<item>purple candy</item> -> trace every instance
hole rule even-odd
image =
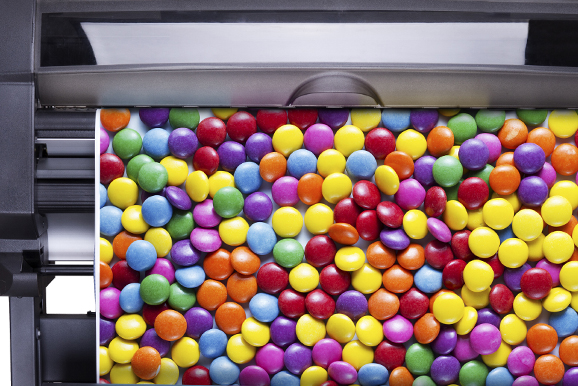
[[[482,141],[487,147],[489,151],[489,158],[487,163],[494,163],[499,157],[501,155],[502,147],[501,143],[499,139],[496,135],[489,133],[480,133],[474,138]]]
[[[342,356],[342,347],[336,340],[327,338],[329,339],[322,339],[315,344],[312,351],[312,357],[315,364],[324,368],[326,368],[332,363],[341,360]]]
[[[496,352],[500,346],[502,341],[499,329],[493,325],[488,323],[484,323],[475,327],[470,334],[470,343],[473,350],[482,355],[487,355]]]
[[[213,252],[220,248],[222,243],[218,230],[212,229],[199,228],[195,228],[191,233],[190,238],[192,245],[198,250],[202,252]]]
[[[434,352],[439,355],[446,355],[450,353],[455,349],[457,342],[457,334],[453,326],[442,325],[439,334],[431,344],[431,347]]]
[[[385,321],[383,325],[383,330],[385,337],[389,340],[394,343],[404,343],[408,341],[413,335],[413,326],[409,320],[400,315],[397,315],[392,318]]]
[[[416,209],[423,204],[425,198],[426,192],[423,186],[415,179],[410,178],[400,182],[398,190],[395,194],[394,198],[397,204],[404,210]]]
[[[346,315],[353,320],[355,320],[363,316],[367,313],[368,309],[368,302],[365,296],[361,292],[354,290],[350,290],[340,294],[336,302],[336,313],[341,313]]]
[[[483,169],[488,162],[490,155],[489,149],[484,142],[479,139],[472,138],[467,140],[460,146],[459,153],[459,160],[463,167],[472,170],[479,170]]]
[[[528,174],[537,173],[543,166],[546,158],[543,149],[535,143],[523,143],[515,149],[513,158],[515,166],[521,173]]]
[[[457,339],[456,346],[452,354],[461,362],[466,362],[475,359],[479,355],[471,346],[470,341],[468,335],[459,335]]]
[[[107,151],[110,144],[110,138],[108,133],[105,129],[101,127],[100,130],[100,154],[102,154],[106,152]]]
[[[164,258],[157,258],[153,267],[145,272],[147,276],[151,274],[158,274],[165,277],[169,281],[169,285],[170,284],[174,283],[175,279],[175,270],[172,263],[168,260]]]
[[[524,375],[514,380],[512,386],[539,386],[539,382],[533,377],[529,375]]]
[[[427,133],[433,129],[437,124],[439,117],[438,111],[435,109],[412,109],[410,115],[410,121],[413,127],[418,131],[422,133]]]
[[[529,347],[525,346],[518,346],[512,350],[508,357],[507,362],[508,369],[512,375],[516,377],[530,374],[533,369],[535,361],[535,356],[533,352]]]
[[[242,386],[246,385],[251,386],[270,386],[270,379],[268,374],[262,367],[251,365],[246,367],[240,372],[239,377],[239,384]]]
[[[567,370],[563,378],[563,386],[571,386],[578,385],[578,367],[573,367]]]
[[[259,132],[251,135],[247,140],[245,145],[245,149],[246,153],[250,160],[256,163],[260,163],[261,159],[267,154],[273,151],[272,140],[271,136],[264,133]]]
[[[434,186],[435,182],[433,175],[433,165],[437,159],[432,156],[423,156],[415,161],[414,168],[414,172],[413,176],[422,186],[427,187]]]
[[[515,291],[521,291],[521,278],[524,272],[525,272],[532,267],[527,263],[518,268],[506,268],[503,275],[504,281],[506,285],[510,290]],[[546,259],[542,259],[543,262]]]
[[[256,364],[265,370],[269,374],[274,374],[282,370],[284,366],[284,351],[279,347],[272,343],[268,343],[259,349],[255,357]]]
[[[222,218],[218,215],[214,209],[213,200],[207,198],[202,202],[196,205],[193,211],[193,219],[196,224],[201,227],[208,228],[212,228],[216,226],[220,223]]]
[[[187,193],[182,189],[178,187],[174,186],[169,186],[165,188],[165,196],[171,205],[177,209],[184,210],[190,210],[192,206],[191,200]]]
[[[296,335],[296,322],[283,316],[278,316],[271,324],[270,329],[270,333],[272,341],[277,345],[281,347],[286,347],[295,342],[297,338]]]
[[[296,375],[300,375],[306,369],[312,365],[312,358],[311,349],[305,346],[300,343],[294,343],[287,348],[284,355],[284,364],[288,371]]]
[[[306,149],[312,152],[315,156],[319,156],[323,151],[333,148],[334,138],[334,134],[332,129],[327,125],[322,123],[312,124],[305,132],[304,137],[304,145]]]
[[[115,323],[109,320],[100,317],[100,346],[106,346],[116,336]]]
[[[189,240],[182,240],[173,244],[171,251],[171,259],[174,263],[184,267],[194,265],[199,260],[200,256],[200,252],[194,248]]]
[[[538,206],[542,205],[547,198],[549,192],[547,184],[542,178],[535,176],[531,176],[522,179],[519,186],[518,191],[518,196],[520,200],[524,205],[531,206]]]
[[[147,126],[151,128],[161,127],[165,125],[169,118],[170,108],[140,108],[139,111],[139,116],[142,122]]]
[[[318,117],[320,122],[327,125],[332,129],[335,130],[341,127],[347,123],[349,116],[349,109],[318,109]]]
[[[213,328],[213,318],[211,314],[206,309],[199,307],[193,307],[187,311],[184,315],[185,319],[187,323],[187,327],[186,334],[192,338],[197,339],[206,331]]]
[[[246,161],[246,154],[245,149],[243,145],[237,142],[233,141],[227,141],[220,145],[217,151],[219,157],[220,165],[223,169],[227,171],[232,172],[242,163]]]
[[[453,356],[438,356],[433,362],[430,369],[430,374],[432,379],[436,384],[441,385],[448,385],[456,382],[458,379],[461,366],[458,360]]]
[[[552,286],[555,287],[559,285],[560,283],[560,275],[561,265],[556,264],[552,263],[546,259],[542,259],[536,264],[536,268],[540,268],[544,269],[549,272],[552,278],[552,282],[553,282]]]
[[[268,195],[262,192],[255,192],[250,195],[245,199],[244,204],[243,213],[249,220],[257,222],[262,221],[266,221],[271,215],[273,209],[273,205]]]
[[[402,250],[408,247],[410,243],[410,239],[409,238],[402,228],[395,229],[385,228],[380,232],[380,239],[383,244],[389,248],[396,250]]]
[[[550,188],[554,185],[556,181],[557,175],[555,170],[551,164],[547,162],[545,162],[541,170],[532,175],[539,177],[546,182],[546,183],[549,189]]]
[[[430,233],[438,240],[444,243],[448,243],[451,241],[452,235],[450,230],[448,226],[442,221],[433,217],[427,218],[427,227]]]
[[[346,362],[342,361],[336,361],[331,364],[328,368],[328,375],[336,382],[340,384],[349,385],[354,383],[357,379],[357,372],[354,367],[350,364]]]
[[[169,136],[168,141],[169,150],[173,156],[181,159],[185,159],[193,156],[198,147],[199,143],[195,133],[191,130],[187,128],[177,128],[171,132]]]
[[[479,310],[478,311],[478,318],[476,324],[477,325],[488,323],[493,325],[498,328],[500,327],[501,319],[499,315],[493,310],[489,308],[484,308]]]
[[[111,319],[116,319],[121,316],[124,312],[120,306],[119,300],[120,292],[117,288],[112,287],[108,287],[101,290],[100,293],[100,314],[106,318]]]
[[[297,190],[298,185],[299,181],[295,177],[287,176],[283,176],[276,180],[273,184],[271,190],[271,195],[275,203],[280,206],[292,206],[296,205],[299,201]]]
[[[141,347],[149,346],[155,348],[159,353],[161,357],[167,355],[169,351],[171,346],[170,342],[163,339],[158,336],[154,328],[151,328],[144,333],[141,339],[140,344]]]

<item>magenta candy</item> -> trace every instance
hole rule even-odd
[[[532,176],[536,176],[541,178],[547,185],[549,189],[554,185],[556,181],[557,175],[555,170],[551,164],[547,162],[545,162],[542,167],[537,173],[533,174],[532,175]],[[578,176],[577,174],[577,178],[578,180]]]
[[[100,154],[102,154],[106,152],[107,151],[110,144],[110,138],[107,131],[103,128],[101,126],[100,131],[100,136],[99,134],[100,140]]]
[[[270,379],[268,374],[262,367],[251,365],[246,367],[242,370],[239,375],[239,384],[242,386],[246,385],[249,386],[270,386]]]
[[[342,356],[342,348],[340,344],[333,339],[323,339],[317,342],[314,346],[312,352],[312,357],[315,364],[324,368],[326,368],[334,362],[341,360]]]
[[[299,181],[295,177],[289,176],[283,176],[275,181],[272,186],[271,191],[271,195],[275,203],[280,206],[295,206],[299,201],[297,190],[298,185]]]
[[[466,362],[475,359],[479,354],[471,348],[470,340],[468,335],[458,335],[456,346],[454,349],[453,354],[460,362]]]
[[[207,228],[211,228],[216,226],[220,223],[222,218],[218,215],[214,209],[212,199],[207,199],[202,202],[197,204],[193,210],[193,219],[196,224],[201,227]]]
[[[334,136],[333,130],[325,124],[321,123],[317,123],[309,127],[305,132],[303,141],[306,149],[312,152],[315,156],[319,156],[323,151],[333,148]]]
[[[328,366],[328,375],[337,383],[346,385],[353,384],[357,379],[357,372],[354,367],[350,364],[346,362],[342,361],[337,361]]]
[[[557,287],[560,283],[560,275],[561,265],[556,264],[552,263],[546,259],[542,259],[536,264],[536,268],[541,268],[546,270],[551,275],[552,279],[552,287]]]
[[[272,213],[273,207],[271,200],[267,194],[260,192],[254,192],[245,199],[244,204],[243,212],[247,219],[257,222],[258,221],[264,221],[268,219]]]
[[[284,364],[288,371],[296,375],[300,375],[306,369],[312,365],[312,356],[311,349],[305,346],[300,343],[294,343],[287,348],[284,355]]]
[[[119,290],[113,287],[108,287],[101,290],[100,293],[100,314],[106,318],[111,319],[115,319],[121,316],[124,312],[120,306],[119,300],[120,292]]]
[[[485,144],[489,151],[489,158],[487,163],[494,163],[499,157],[501,155],[502,147],[501,143],[499,139],[496,135],[489,133],[480,133],[474,138],[481,141]]]
[[[430,233],[438,240],[445,243],[450,243],[452,235],[450,230],[446,224],[442,221],[436,218],[431,217],[427,219],[427,227]]]
[[[282,370],[284,366],[284,351],[279,347],[272,343],[269,343],[259,349],[255,357],[256,364],[265,370],[269,374],[274,374]]]
[[[412,109],[410,115],[410,122],[413,127],[418,131],[422,133],[427,133],[433,129],[437,124],[439,117],[437,109]]]
[[[191,200],[186,192],[182,189],[178,187],[174,186],[168,186],[165,190],[165,196],[171,205],[176,208],[182,210],[190,210],[192,206]]]
[[[528,375],[524,375],[514,380],[512,386],[539,386],[539,381],[538,383],[537,379],[532,376]]]
[[[422,186],[426,186],[428,187],[434,185],[435,181],[433,175],[433,165],[437,159],[432,156],[423,156],[415,161],[414,166],[414,172],[413,176]]]
[[[527,375],[531,373],[533,369],[535,361],[535,356],[533,352],[529,347],[525,346],[518,346],[512,350],[508,357],[507,362],[508,369],[512,375],[517,376]]]
[[[397,315],[392,318],[384,322],[383,327],[383,331],[386,338],[392,342],[397,343],[404,343],[408,341],[413,335],[413,326],[411,322],[407,319],[400,315]]]
[[[410,178],[400,182],[399,188],[397,192],[394,196],[396,202],[402,209],[406,210],[415,209],[419,207],[424,201],[426,194],[424,187],[415,179]]]
[[[218,230],[213,229],[195,228],[191,233],[190,238],[192,245],[198,250],[202,252],[213,252],[220,248],[222,242]]]
[[[168,259],[162,258],[157,258],[153,267],[149,270],[145,272],[147,276],[151,274],[158,274],[165,277],[169,281],[169,285],[170,284],[174,283],[175,279],[175,270],[173,264]],[[182,240],[185,241],[189,240]]]
[[[473,350],[482,355],[486,355],[491,354],[497,351],[501,344],[501,334],[498,328],[491,324],[487,323],[483,323],[475,327],[470,334],[470,343]]]

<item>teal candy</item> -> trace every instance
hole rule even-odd
[[[140,154],[130,159],[127,165],[126,169],[128,178],[138,183],[138,175],[140,170],[144,165],[149,163],[153,163],[155,161],[151,157],[145,154]]]
[[[188,128],[194,130],[198,126],[200,119],[199,111],[195,108],[172,108],[169,113],[169,123],[173,129],[180,128]]]
[[[114,136],[113,141],[113,149],[116,155],[122,159],[129,159],[137,155],[140,151],[142,147],[142,139],[140,135],[137,131],[129,128],[126,128],[121,130]]]
[[[485,386],[486,378],[489,372],[486,366],[481,362],[476,360],[472,360],[472,361],[465,363],[460,370],[459,375],[459,381],[461,386]]]
[[[415,379],[413,383],[412,382],[412,386],[436,386],[436,383],[430,377],[426,375],[422,375]]]
[[[237,189],[233,187],[223,187],[216,192],[213,198],[213,206],[216,213],[223,218],[232,218],[238,215],[243,209],[244,203],[244,199],[242,193]]]
[[[506,115],[504,110],[489,110],[483,109],[478,111],[475,117],[475,122],[480,130],[484,132],[492,133],[496,132],[503,126],[505,121]]]
[[[487,164],[486,165],[483,169],[475,171],[471,171],[467,173],[466,178],[473,177],[478,177],[485,181],[489,188],[490,184],[489,183],[489,176],[491,172],[494,168],[491,164]],[[490,190],[490,195],[491,193],[491,188]]]
[[[405,358],[406,366],[411,373],[415,376],[425,375],[429,373],[432,364],[434,360],[434,356],[433,352],[429,346],[418,343],[413,343],[407,350]]]
[[[434,179],[440,186],[444,187],[448,187],[455,186],[459,182],[462,177],[463,173],[463,168],[461,164],[457,159],[452,156],[447,155],[439,158],[434,162],[433,169],[433,175]]]
[[[138,183],[141,188],[146,191],[150,193],[155,193],[161,191],[163,187],[167,184],[168,180],[168,174],[164,166],[156,162],[147,163],[142,166],[138,174]]]
[[[523,121],[526,125],[536,126],[542,123],[546,120],[548,114],[548,110],[544,110],[522,109],[516,109],[516,113],[519,119]]]
[[[477,132],[477,128],[476,121],[472,116],[466,113],[460,113],[453,117],[449,120],[447,126],[450,128],[454,135],[454,141],[456,145],[460,145],[468,139],[474,138]]]
[[[168,303],[170,307],[176,310],[181,312],[185,312],[191,308],[192,308],[196,301],[196,297],[194,289],[185,288],[181,284],[177,283],[173,283],[170,287],[169,294]]]
[[[172,217],[166,225],[166,229],[171,237],[175,241],[182,240],[190,237],[190,235],[194,227],[193,213],[189,211],[174,209]]]
[[[304,255],[304,251],[303,247],[300,242],[294,239],[288,238],[287,239],[283,239],[276,243],[275,247],[273,249],[273,255],[276,262],[280,265],[286,268],[292,268],[296,266],[302,262]]]
[[[158,305],[163,303],[169,298],[170,290],[170,285],[168,280],[164,276],[157,274],[152,274],[145,277],[142,281],[140,287],[140,293],[142,300],[146,303],[150,305]]]

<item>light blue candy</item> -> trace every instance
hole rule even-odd
[[[122,309],[127,313],[136,313],[140,312],[144,304],[144,302],[140,295],[140,283],[130,283],[123,288],[120,293],[119,302]]]
[[[370,180],[374,175],[375,171],[377,167],[377,162],[375,158],[372,154],[367,151],[363,150],[359,150],[353,152],[348,158],[346,162],[346,169],[349,176],[359,179],[365,179]]]
[[[424,264],[416,273],[414,277],[414,282],[417,288],[421,291],[425,293],[434,293],[438,291],[442,288],[442,271],[437,270],[433,268],[427,264]]]
[[[114,236],[123,230],[122,226],[121,219],[123,211],[117,207],[108,205],[101,208],[100,213],[100,233],[106,236]]]
[[[270,386],[300,386],[300,379],[297,375],[292,374],[285,370],[283,370],[273,376],[271,380]]]
[[[382,365],[375,363],[368,363],[361,367],[358,373],[358,379],[357,379],[361,386],[377,386],[382,385],[387,383],[389,377],[389,373],[387,369]]]
[[[565,310],[559,312],[551,313],[549,317],[549,323],[556,331],[559,337],[566,337],[571,335],[575,333],[578,328],[578,314],[575,310],[568,306]]]
[[[166,198],[160,195],[155,195],[146,199],[142,205],[142,214],[144,221],[148,224],[153,227],[161,227],[167,224],[170,220],[173,214],[173,207]]]
[[[249,247],[255,254],[260,255],[264,255],[268,254],[272,252],[274,247],[277,242],[277,238],[276,234],[273,229],[269,224],[261,222],[256,222],[250,226],[247,235],[247,242]]]
[[[410,124],[410,119],[411,109],[384,109],[382,112],[382,122],[384,127],[394,132],[400,132],[408,128]]]
[[[253,297],[249,303],[249,308],[253,317],[259,321],[265,323],[271,322],[277,318],[279,314],[278,300],[277,297],[264,293],[258,293]]]
[[[238,166],[234,173],[234,177],[235,185],[243,194],[250,194],[259,190],[262,184],[263,180],[260,174],[259,165],[253,162],[244,162]]]
[[[100,208],[102,208],[106,205],[107,199],[107,191],[106,187],[102,184],[100,184],[99,191]]]
[[[199,348],[201,353],[204,357],[212,359],[224,355],[228,341],[227,335],[222,331],[218,329],[209,329],[202,334],[199,340]]]
[[[506,240],[511,238],[515,238],[516,237],[513,232],[512,227],[511,225],[506,228],[502,230],[497,230],[496,232],[498,235],[501,243]]]
[[[239,367],[234,363],[226,356],[222,356],[213,360],[209,368],[209,374],[212,381],[217,384],[222,385],[230,385],[234,383],[238,379],[240,372]],[[297,378],[298,383],[294,385],[299,386],[299,378]]]
[[[157,258],[157,253],[153,244],[145,240],[137,240],[130,244],[126,252],[126,259],[128,266],[137,271],[142,272],[151,269],[155,265]]]
[[[198,266],[192,266],[190,267],[180,268],[175,271],[175,277],[178,283],[187,288],[195,288],[199,286],[204,282],[205,278],[205,273],[202,267]]]
[[[143,149],[145,153],[154,159],[159,160],[169,155],[170,154],[168,142],[169,137],[170,133],[162,128],[155,128],[150,130],[144,135],[143,140]]]
[[[293,152],[289,157],[287,161],[287,168],[290,175],[298,179],[299,179],[304,175],[308,173],[315,173],[317,169],[317,159],[314,154],[310,151],[305,149],[300,149]]]
[[[490,371],[486,379],[486,386],[511,386],[514,381],[514,377],[510,373],[507,368],[503,367],[498,367]]]

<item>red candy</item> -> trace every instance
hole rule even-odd
[[[305,258],[309,264],[317,268],[326,266],[332,262],[336,254],[337,249],[333,240],[327,236],[323,235],[316,235],[308,241],[304,249]]]
[[[289,276],[287,272],[284,268],[273,262],[265,264],[261,266],[257,274],[257,284],[260,289],[267,293],[272,294],[276,294],[280,292],[286,288],[289,280]]]
[[[199,124],[196,130],[196,134],[199,141],[201,145],[206,146],[217,147],[225,141],[227,133],[225,123],[220,119],[216,117],[209,117],[202,120]]]
[[[379,190],[376,185],[368,181],[362,180],[356,183],[353,187],[353,198],[356,204],[365,209],[375,209],[381,201],[381,194]]]
[[[366,136],[365,141],[365,150],[369,152],[377,159],[384,159],[387,155],[395,150],[395,142],[396,140],[394,136],[388,129],[382,128],[375,128],[369,132]]]
[[[100,183],[106,185],[113,181],[114,179],[122,177],[124,174],[124,164],[121,159],[117,156],[109,153],[105,153],[100,156]]]
[[[442,242],[438,240],[431,240],[426,246],[424,250],[426,260],[429,265],[436,269],[442,269],[450,262],[454,259],[454,256],[451,249],[450,245]]]
[[[195,170],[203,171],[205,174],[210,175],[214,174],[217,170],[219,166],[219,157],[217,151],[213,148],[209,146],[205,146],[198,149],[195,153],[192,160],[193,166]]]
[[[391,371],[397,367],[402,366],[405,360],[406,349],[403,344],[393,343],[386,339],[384,339],[377,347],[375,351],[375,362],[384,366],[390,371]]]
[[[353,226],[357,225],[356,224],[357,218],[362,211],[360,207],[356,204],[353,198],[344,198],[337,203],[334,209],[334,221],[338,223],[347,223]]]
[[[246,112],[242,111],[238,111],[229,118],[226,125],[226,129],[227,133],[232,140],[241,143],[245,143],[248,138],[257,131],[257,126],[255,118],[250,114]]]
[[[463,261],[468,261],[474,258],[474,256],[469,247],[468,240],[471,232],[468,230],[463,230],[455,233],[452,237],[450,244],[455,258],[465,260]]]
[[[408,319],[417,319],[421,317],[427,313],[429,306],[429,298],[422,292],[415,288],[411,288],[411,289],[400,297],[400,306],[399,311],[402,316]]]
[[[326,293],[323,290],[317,289],[308,294],[306,297],[305,302],[306,307],[309,314],[318,319],[327,319],[334,313],[335,309],[335,301]]]
[[[186,370],[183,375],[182,380],[182,385],[211,385],[211,379],[209,374],[209,370],[205,367],[200,365],[196,365]]]
[[[482,207],[488,199],[489,195],[489,188],[485,181],[478,177],[471,177],[464,180],[460,185],[458,189],[458,200],[469,210],[476,210]]]
[[[319,279],[321,287],[324,291],[331,295],[339,295],[347,290],[351,283],[351,276],[349,272],[340,270],[335,264],[331,264],[322,269],[320,275],[320,279]]]
[[[114,264],[111,269],[113,274],[112,283],[114,287],[121,291],[125,286],[131,283],[140,283],[140,273],[137,271],[129,267],[126,260],[121,260]]]
[[[372,241],[378,238],[379,234],[383,227],[378,218],[377,214],[375,210],[366,210],[359,215],[356,222],[356,227],[359,233],[360,237],[364,240],[368,241]]]
[[[382,201],[377,207],[376,212],[377,210],[378,219],[386,226],[390,228],[398,228],[402,226],[404,213],[400,207],[396,204],[390,201]]]
[[[159,305],[154,305],[144,304],[142,309],[143,317],[144,320],[148,325],[153,326],[157,316],[162,312],[169,309],[168,304],[164,303]]]
[[[457,259],[451,261],[445,265],[443,269],[442,276],[443,285],[450,290],[455,290],[460,288],[464,285],[463,272],[467,263],[461,259]]]
[[[292,289],[286,289],[279,294],[278,301],[278,305],[280,312],[284,315],[289,318],[297,318],[305,314],[305,296],[302,294]]]
[[[523,293],[530,299],[543,299],[549,294],[553,284],[552,278],[549,272],[541,268],[531,268],[522,275],[520,284]]]
[[[424,202],[424,206],[425,212],[428,216],[433,217],[437,217],[441,215],[445,210],[447,202],[447,196],[443,188],[438,186],[434,186],[427,190]]]
[[[310,126],[316,123],[318,116],[318,111],[315,109],[290,109],[288,112],[288,117],[290,124],[294,125],[303,130],[307,129]]]
[[[506,286],[502,284],[496,284],[491,290],[489,296],[489,301],[492,308],[499,314],[505,314],[511,311],[513,307],[514,296],[510,289]]]
[[[487,264],[489,264],[492,269],[494,272],[494,279],[496,279],[503,275],[505,269],[504,265],[500,262],[498,257],[497,254],[492,257],[484,260]]]
[[[284,110],[273,110],[260,110],[257,112],[256,121],[257,126],[264,132],[268,134],[272,134],[280,127],[287,123],[287,112]]]

